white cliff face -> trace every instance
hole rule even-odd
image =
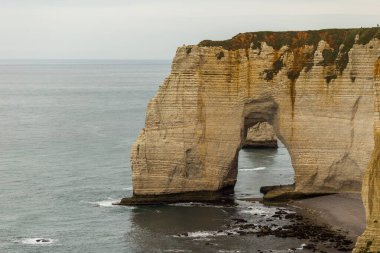
[[[375,101],[374,105],[375,113],[374,120],[375,146],[373,150],[372,156],[364,177],[362,195],[364,204],[366,208],[366,229],[363,235],[359,238],[354,251],[359,253],[368,252],[380,252],[380,102],[380,58],[379,56],[374,65],[374,95]]]
[[[135,196],[155,195],[201,191],[217,191],[232,185],[236,183],[238,153],[245,139],[244,130],[260,122],[269,122],[273,127],[276,135],[288,149],[295,172],[295,191],[306,193],[329,192],[357,192],[361,190],[364,171],[368,168],[364,182],[363,195],[367,210],[367,230],[358,242],[357,249],[369,246],[371,250],[380,250],[380,227],[379,152],[377,136],[375,150],[374,135],[380,136],[378,98],[380,42],[377,38],[364,45],[354,44],[348,54],[347,65],[342,68],[328,62],[328,53],[332,47],[322,39],[316,47],[305,45],[291,49],[285,46],[277,50],[262,42],[261,47],[230,50],[217,46],[184,46],[179,48],[173,61],[171,74],[166,79],[148,106],[145,126],[133,147],[132,156],[133,188]],[[311,62],[304,62],[300,56],[312,53]]]
[[[215,191],[235,183],[238,152],[244,138],[242,129],[262,121],[270,122],[274,127],[276,134],[289,150],[295,172],[296,191],[315,192],[360,191],[363,172],[368,164],[373,147],[373,79],[374,63],[379,53],[379,41],[373,41],[366,45],[354,45],[350,52],[348,65],[341,75],[327,83],[325,76],[328,68],[317,64],[323,59],[322,51],[329,46],[322,40],[314,54],[314,66],[308,71],[303,70],[294,82],[287,77],[287,69],[285,65],[272,80],[264,80],[265,69],[270,69],[279,52],[264,44],[261,50],[242,50],[230,51],[217,47],[200,47],[196,46],[179,48],[173,62],[172,71],[148,106],[146,124],[133,148],[132,159],[134,194],[139,195],[173,193],[206,190]],[[294,58],[294,54],[284,49],[280,51],[286,65],[290,66]],[[225,56],[217,59],[221,51]],[[354,73],[355,81],[351,78]]]
[[[245,140],[243,144],[243,148],[257,148],[264,147],[273,148],[277,148],[277,138],[276,136],[273,128],[269,123],[265,122],[259,122],[253,126],[248,129],[247,132]]]

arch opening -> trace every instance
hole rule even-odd
[[[294,189],[294,183],[295,172],[293,168],[290,155],[286,147],[278,136],[278,128],[276,118],[278,110],[278,106],[272,98],[266,98],[252,101],[245,104],[244,111],[243,125],[240,149],[238,150],[237,169],[237,175],[235,189],[235,194],[239,196],[252,197],[261,197],[261,187],[272,186],[289,186]]]
[[[248,135],[250,145],[247,145],[247,139],[244,143],[243,148],[239,151],[238,162],[238,168],[237,181],[235,187],[235,194],[239,197],[261,197],[260,189],[264,186],[293,185],[294,183],[294,170],[291,163],[291,159],[288,151],[284,144],[279,139],[274,140],[262,141],[267,136],[260,135],[257,132],[250,137],[257,137],[255,138],[250,138],[249,131],[254,131],[249,128]],[[255,124],[256,128],[264,123],[265,127],[266,122]],[[259,140],[256,143],[255,140]]]

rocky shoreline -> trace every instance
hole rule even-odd
[[[289,248],[288,251],[295,252],[300,250],[311,252],[348,252],[353,250],[357,238],[364,231],[365,225],[364,207],[359,194],[295,194],[293,185],[286,185],[282,186],[273,186],[261,187],[264,198],[237,198],[230,187],[218,192],[195,192],[158,196],[143,197],[137,196],[125,198],[118,204],[123,205],[165,205],[177,203],[187,203],[191,206],[204,205],[241,208],[239,202],[260,204],[277,210],[269,216],[253,210],[251,217],[232,216],[220,230],[208,232],[213,236],[239,236],[274,237],[284,239],[297,239],[303,242],[301,248]],[[185,232],[174,236],[184,238],[191,237],[191,233]],[[274,195],[270,198],[265,197],[269,194]]]
[[[342,227],[336,224],[329,223],[330,220],[322,218],[325,213],[310,204],[314,202],[321,207],[326,206],[336,209],[341,215],[346,217],[344,212],[341,211],[339,205],[348,210],[348,206],[353,206],[354,209],[358,209],[358,205],[354,206],[352,201],[356,202],[360,199],[337,195],[333,195],[317,197],[312,197],[300,200],[291,200],[280,202],[267,202],[261,198],[253,198],[237,199],[231,194],[224,194],[222,198],[218,198],[214,195],[209,195],[201,201],[196,201],[189,198],[187,202],[191,205],[206,205],[228,207],[239,207],[239,201],[243,201],[249,203],[260,203],[275,209],[274,213],[270,215],[252,212],[251,219],[238,216],[232,216],[221,229],[211,232],[211,236],[239,236],[272,237],[284,239],[297,239],[303,241],[302,248],[289,248],[288,251],[295,252],[300,250],[311,252],[349,252],[353,250],[355,241],[360,232],[347,231],[347,227]],[[162,203],[138,200],[135,204],[140,205],[154,205],[169,204],[177,202],[174,195],[172,201],[167,201]],[[184,232],[175,235],[175,237],[186,238],[191,237],[191,232]],[[342,205],[342,200],[334,206],[330,204],[331,200],[335,201],[339,197],[348,203]],[[121,204],[133,205],[133,201],[130,199]],[[360,220],[363,228],[364,230],[364,220]],[[364,212],[364,208],[358,212]],[[348,224],[351,221],[347,220]]]
[[[218,204],[222,204],[231,203],[234,201],[233,192],[234,194],[234,187],[226,187],[218,191],[199,191],[176,193],[156,195],[134,195],[130,197],[126,197],[121,199],[120,203],[114,203],[114,205],[134,206],[151,205],[158,205],[179,203],[198,202]]]
[[[293,252],[306,250],[312,252],[318,252],[322,253],[327,252],[348,252],[353,250],[354,244],[354,240],[348,236],[348,233],[339,229],[333,229],[328,225],[317,222],[308,215],[294,208],[285,205],[283,206],[277,206],[274,214],[269,217],[259,213],[252,214],[259,221],[261,221],[260,224],[249,221],[243,218],[231,218],[223,229],[214,232],[213,236],[248,236],[265,237],[270,236],[283,239],[290,238],[296,238],[305,242],[302,244],[301,248],[291,248],[287,250]],[[183,238],[191,236],[187,231],[186,233],[177,234],[176,237],[183,237]],[[259,250],[258,252],[267,252]]]

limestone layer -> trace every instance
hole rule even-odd
[[[247,131],[246,137],[242,148],[276,148],[278,147],[277,142],[277,138],[276,136],[273,128],[269,123],[265,122],[260,122],[255,125],[249,128]]]
[[[357,250],[367,247],[370,251],[380,250],[379,236],[380,208],[379,162],[380,156],[380,134],[378,93],[379,79],[380,33],[378,28],[363,29],[325,30],[318,31],[273,33],[269,32],[240,34],[228,41],[203,41],[199,45],[178,47],[172,66],[171,72],[148,105],[145,125],[132,149],[132,169],[133,189],[135,197],[143,195],[155,195],[202,191],[217,191],[235,184],[237,175],[237,158],[248,128],[260,122],[269,122],[273,127],[277,137],[284,143],[289,152],[295,172],[295,191],[305,193],[356,192],[361,190],[364,171],[368,165],[363,187],[363,195],[367,210],[367,230],[358,243]]]
[[[362,195],[364,204],[366,208],[366,229],[363,235],[358,240],[354,252],[380,252],[380,56],[375,63],[374,72],[374,93],[375,103],[374,130],[375,146],[372,153],[372,156],[364,177]]]

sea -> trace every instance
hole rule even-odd
[[[209,205],[197,203],[181,203],[169,205],[132,207],[112,205],[123,197],[132,195],[130,156],[131,147],[144,123],[147,103],[154,95],[165,78],[170,72],[171,64],[170,60],[0,60],[0,253],[46,253],[87,252],[92,253],[181,252],[287,252],[290,248],[302,250],[303,241],[295,238],[257,237],[253,235],[242,236],[225,232],[233,219],[244,219],[256,224],[265,224],[278,208],[245,199],[260,197],[259,186],[268,185],[289,184],[293,182],[294,173],[288,152],[281,142],[278,149],[253,149],[240,151],[238,179],[234,197],[237,203],[231,206]]]

